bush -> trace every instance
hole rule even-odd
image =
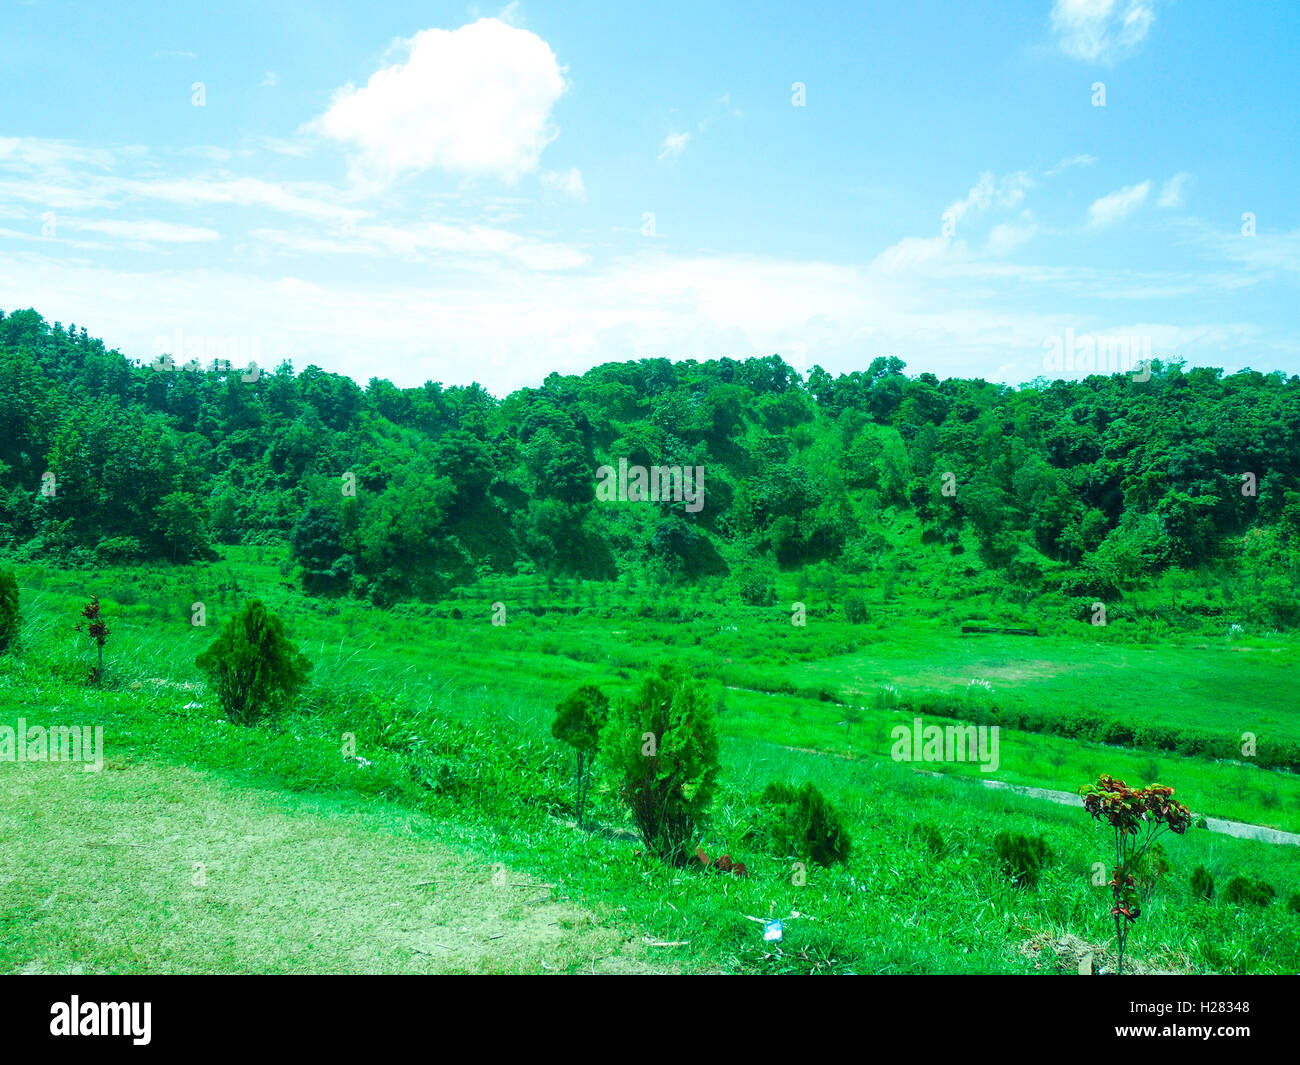
[[[1300,914],[1300,892],[1294,892],[1289,897],[1286,906],[1287,912],[1295,914]]]
[[[577,753],[577,788],[576,815],[578,826],[582,828],[587,786],[587,767],[598,751],[599,733],[608,716],[609,700],[597,686],[588,684],[579,687],[564,699],[556,708],[556,716],[552,724],[552,734],[558,739],[574,748]]]
[[[1197,866],[1191,874],[1190,883],[1192,892],[1197,896],[1207,900],[1212,899],[1214,894],[1214,881],[1212,876],[1204,866]]]
[[[773,782],[767,785],[758,801],[761,810],[759,827],[749,835],[763,839],[774,855],[781,857],[798,856],[824,866],[846,862],[851,850],[851,839],[836,810],[810,781],[797,788],[787,783]]]
[[[845,617],[850,623],[857,624],[865,623],[869,618],[869,608],[866,600],[860,593],[854,593],[847,597],[844,604]]]
[[[252,600],[238,613],[232,617],[209,648],[196,658],[196,664],[209,678],[230,721],[237,724],[250,724],[287,704],[303,685],[311,667],[307,659],[294,648],[285,635],[283,622],[267,610],[259,600]]]
[[[628,804],[646,847],[664,861],[684,866],[693,854],[697,825],[702,821],[714,793],[719,769],[719,749],[713,698],[703,684],[675,666],[666,665],[643,679],[633,696],[618,700],[600,736],[601,753],[611,772],[618,794]]]
[[[1017,886],[1035,886],[1039,880],[1041,872],[1051,860],[1051,851],[1042,836],[1030,837],[1023,834],[1003,831],[996,834],[994,841],[994,849],[1004,871]]]
[[[1261,907],[1268,905],[1277,893],[1272,885],[1263,881],[1254,881],[1244,876],[1239,875],[1232,878],[1225,887],[1222,896],[1223,901],[1233,905],[1251,905]]]
[[[0,574],[0,651],[8,650],[14,646],[17,639],[19,619],[19,590],[13,571],[3,570]]]
[[[928,821],[915,824],[912,830],[913,837],[927,850],[935,856],[939,856],[946,852],[947,846],[940,831],[936,825]]]

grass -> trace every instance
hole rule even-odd
[[[1093,864],[1109,852],[1103,833],[1081,811],[969,785],[975,766],[940,765],[949,778],[926,776],[888,758],[888,728],[903,715],[869,705],[848,737],[842,706],[799,693],[824,683],[837,696],[894,678],[904,696],[913,669],[928,688],[993,673],[1003,692],[1068,712],[1089,686],[1086,668],[1101,646],[1107,699],[1179,722],[1211,712],[1185,694],[1199,651],[1179,643],[1146,648],[1062,637],[1000,643],[954,640],[938,619],[891,630],[884,619],[859,627],[810,615],[808,631],[792,627],[784,612],[692,601],[646,602],[601,586],[555,599],[578,613],[529,614],[535,584],[500,582],[448,603],[377,611],[360,604],[305,600],[286,585],[278,553],[232,549],[229,562],[185,568],[56,574],[18,566],[24,606],[23,653],[0,664],[1,722],[104,723],[110,759],[134,769],[77,774],[47,804],[89,811],[90,777],[139,781],[134,804],[177,793],[176,824],[206,826],[215,869],[252,869],[236,838],[210,835],[228,802],[251,824],[298,816],[358,864],[322,867],[330,850],[287,850],[283,875],[300,868],[349,894],[361,931],[378,919],[358,890],[436,927],[449,915],[414,907],[402,862],[443,861],[471,886],[497,865],[554,886],[597,937],[552,962],[569,970],[622,943],[616,964],[743,972],[1034,972],[1019,948],[1037,936],[1070,934],[1099,945],[1111,937],[1106,890],[1093,885]],[[593,796],[599,830],[581,833],[572,825],[571,754],[548,736],[554,703],[579,683],[596,682],[615,694],[667,655],[713,679],[722,698],[723,779],[704,846],[744,859],[749,879],[660,867],[629,837],[627,816],[602,783]],[[301,946],[328,918],[299,878],[260,884],[257,921],[224,931],[233,944],[221,955],[222,920],[195,908],[184,881],[159,875],[129,853],[114,877],[49,862],[32,878],[5,872],[6,934],[0,969],[65,967],[90,936],[89,967],[178,967],[299,964]],[[1290,972],[1300,954],[1300,919],[1278,903],[1260,910],[1194,899],[1187,878],[1201,864],[1222,883],[1237,873],[1272,882],[1283,900],[1300,884],[1300,850],[1194,831],[1166,842],[1172,871],[1155,889],[1129,949],[1153,968],[1201,972]],[[1101,771],[1145,779],[1151,766],[1200,812],[1298,829],[1294,774],[1005,730],[997,779],[1072,790]],[[280,614],[316,668],[300,709],[274,725],[247,730],[224,724],[192,665],[224,619],[254,593]],[[789,859],[756,853],[747,841],[755,794],[770,779],[813,780],[842,812],[855,844],[847,867],[811,868],[798,886]],[[497,965],[456,940],[465,958],[411,954],[410,939],[349,960],[330,939],[312,964],[365,971]],[[1037,889],[1013,887],[993,859],[992,838],[1001,829],[1046,835],[1055,855]],[[83,684],[93,649],[71,629],[84,596],[99,589],[111,627],[103,691]],[[134,956],[118,954],[149,907],[210,925],[199,946],[145,938]],[[25,855],[68,833],[72,819],[39,827],[20,819]],[[1271,673],[1271,695],[1252,687],[1268,719],[1289,723],[1280,675]],[[781,944],[764,944],[755,917],[791,916]],[[1203,653],[1205,674],[1220,676],[1251,652]],[[58,898],[63,936],[32,915],[50,897]],[[721,682],[757,678],[779,695],[724,690]],[[1171,677],[1164,686],[1131,665],[1146,654]],[[165,810],[153,813],[154,836],[184,835]],[[330,836],[328,827],[355,815],[359,837]],[[0,766],[7,799],[21,787],[13,766]],[[1245,703],[1235,695],[1216,711],[1239,722]],[[1294,661],[1288,644],[1249,661]],[[508,603],[507,625],[490,625],[492,601]],[[206,604],[207,627],[189,624],[192,602]],[[172,843],[167,860],[182,867],[191,854]],[[344,757],[348,733],[368,765]],[[525,964],[548,959],[544,934]],[[275,921],[291,895],[305,906]]]

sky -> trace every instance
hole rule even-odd
[[[883,355],[901,357],[909,371],[1010,382],[1126,370],[1144,354],[1202,365],[1300,373],[1300,150],[1300,3],[1230,5],[1212,0],[1012,0],[978,3],[611,3],[520,1],[504,7],[424,2],[70,3],[0,0],[0,310],[34,307],[51,322],[77,323],[131,357],[225,351],[399,383],[481,384],[497,395],[610,361],[780,355],[794,366],[851,373]]]

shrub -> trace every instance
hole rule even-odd
[[[1207,900],[1212,899],[1214,894],[1214,881],[1212,876],[1204,866],[1198,866],[1192,872],[1190,880],[1191,889],[1195,895]]]
[[[1286,906],[1287,912],[1295,914],[1300,914],[1300,892],[1294,892],[1289,897]]]
[[[1233,877],[1225,887],[1222,896],[1224,902],[1234,905],[1250,905],[1261,907],[1269,905],[1277,893],[1272,885],[1263,881],[1254,881],[1244,876],[1239,875]]]
[[[780,857],[799,856],[823,866],[846,862],[851,850],[851,839],[834,807],[810,781],[797,788],[787,783],[773,782],[768,784],[757,801],[760,808],[759,828],[749,834],[763,839],[774,854]]]
[[[912,835],[925,849],[935,856],[939,856],[946,852],[947,846],[939,829],[933,822],[920,822],[913,826]]]
[[[869,618],[869,608],[865,597],[858,593],[854,593],[845,598],[844,609],[846,618],[850,623],[857,624],[865,623]]]
[[[89,678],[91,683],[98,684],[102,681],[103,671],[103,649],[109,635],[110,631],[101,616],[98,596],[92,596],[89,602],[82,610],[82,616],[87,619],[87,633],[95,642],[97,650],[97,666],[91,670]],[[79,623],[76,627],[77,631],[82,631],[82,627]]]
[[[719,770],[719,750],[713,699],[703,684],[676,667],[665,665],[656,673],[645,677],[633,695],[617,701],[600,736],[601,753],[612,774],[618,794],[628,805],[646,847],[663,860],[679,865],[685,864],[693,853],[696,830],[712,799]]]
[[[1154,783],[1135,789],[1108,775],[1101,775],[1097,782],[1080,788],[1085,810],[1094,819],[1109,826],[1114,836],[1114,874],[1110,884],[1114,901],[1110,913],[1115,923],[1118,952],[1117,972],[1122,974],[1125,949],[1130,925],[1141,915],[1141,894],[1139,880],[1144,871],[1144,858],[1159,834],[1166,830],[1182,835],[1192,822],[1192,815],[1186,806],[1172,799],[1174,788]]]
[[[994,850],[1004,871],[1017,886],[1036,886],[1042,870],[1051,861],[1051,852],[1044,838],[1040,836],[1030,837],[1023,834],[1003,831],[994,837]]]
[[[575,689],[557,707],[551,731],[556,738],[574,748],[577,753],[577,789],[576,814],[578,826],[582,827],[587,788],[588,766],[598,751],[599,733],[608,716],[609,701],[599,687],[588,684]]]
[[[283,622],[256,600],[250,600],[241,612],[233,616],[207,650],[196,658],[196,664],[209,678],[230,721],[237,724],[250,724],[287,704],[302,686],[311,668],[309,661],[295,649],[286,637]]]
[[[8,650],[14,646],[17,639],[19,619],[19,590],[13,571],[3,570],[0,573],[0,651]]]

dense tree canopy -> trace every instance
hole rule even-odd
[[[252,381],[212,367],[166,371],[107,349],[83,329],[47,323],[32,309],[0,315],[0,548],[11,554],[86,562],[144,558],[181,562],[208,557],[222,543],[290,542],[308,592],[428,598],[483,574],[538,570],[606,579],[636,568],[676,581],[721,576],[759,556],[785,569],[827,562],[852,571],[882,565],[884,517],[914,522],[928,551],[957,553],[976,546],[980,563],[1019,581],[1053,580],[1081,595],[1117,592],[1172,569],[1230,566],[1285,618],[1294,618],[1300,527],[1300,377],[1155,363],[1148,381],[1124,374],[1034,382],[1017,390],[979,380],[909,377],[898,358],[874,358],[866,370],[834,376],[815,366],[805,380],[779,357],[677,362],[653,357],[559,376],[499,400],[475,386],[402,388],[374,378],[365,387],[312,366],[297,374],[288,362]],[[630,464],[704,467],[705,504],[697,510],[671,499],[637,505],[600,502],[594,493],[596,467],[622,459]]]

